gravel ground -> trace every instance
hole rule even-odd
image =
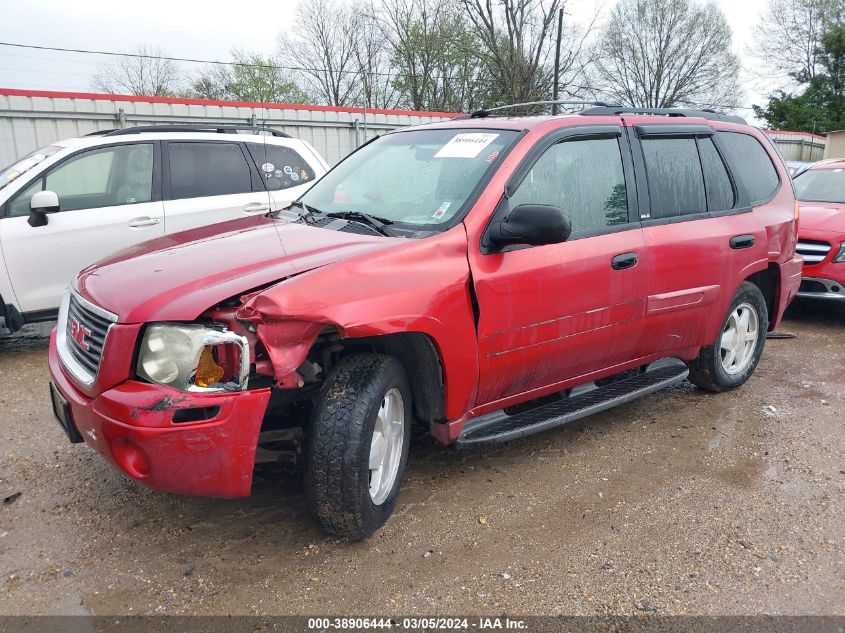
[[[708,395],[687,384],[560,429],[489,450],[465,454],[443,449],[424,439],[413,448],[398,511],[386,527],[365,542],[348,543],[324,536],[309,517],[298,478],[259,471],[251,498],[236,501],[184,498],[148,491],[117,473],[85,445],[69,445],[52,417],[48,398],[45,327],[0,341],[0,499],[0,614],[121,614],[134,613],[267,614],[631,614],[845,614],[845,329],[845,309],[801,304],[793,308],[780,330],[798,335],[792,340],[770,340],[756,376],[744,387],[728,394]]]

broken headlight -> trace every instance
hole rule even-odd
[[[224,329],[218,329],[192,324],[156,324],[148,327],[141,342],[136,369],[138,376],[151,382],[174,388],[181,391],[199,392],[233,390],[242,390],[246,388],[249,369],[249,348],[246,338]]]

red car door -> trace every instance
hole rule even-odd
[[[742,280],[767,259],[766,230],[753,214],[742,184],[727,168],[723,157],[724,151],[714,138],[715,131],[705,124],[634,124],[631,136],[636,168],[644,170],[637,180],[647,182],[647,188],[642,188],[641,210],[645,240],[650,254],[651,272],[648,281],[645,326],[637,354],[683,355],[687,351],[714,342],[728,306]]]
[[[513,247],[491,254],[470,235],[469,260],[478,306],[479,383],[477,405],[496,403],[503,407],[511,397],[532,392],[540,395],[553,390],[558,383],[628,361],[637,346],[646,292],[646,255],[642,230],[636,218],[636,207],[630,151],[619,125],[596,125],[558,130],[537,143],[516,170],[494,214],[498,219],[520,204],[552,204],[567,211],[574,231],[565,243],[530,247]]]

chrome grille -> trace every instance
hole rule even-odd
[[[796,252],[802,256],[806,264],[815,264],[823,261],[831,250],[831,244],[827,242],[821,241],[799,240],[796,247]]]
[[[69,289],[63,298],[57,329],[57,347],[63,364],[78,382],[89,387],[93,385],[99,370],[104,347],[111,325],[117,320],[116,316],[84,299]]]

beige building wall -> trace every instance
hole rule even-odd
[[[836,158],[845,158],[845,130],[839,130],[837,131],[832,131],[828,133],[826,139],[824,157],[825,159]]]

